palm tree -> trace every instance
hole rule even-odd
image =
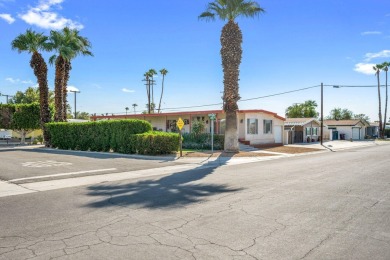
[[[162,88],[160,98],[158,110],[158,113],[162,112],[161,111],[161,103],[163,95],[164,87],[164,81],[165,77],[168,72],[165,68],[164,68],[160,70],[160,72],[163,78],[162,79]]]
[[[148,72],[147,71],[144,75],[145,79],[143,80],[147,83],[145,83],[147,95],[148,102],[147,107],[148,112],[150,115],[150,102],[151,104],[150,99],[150,73]]]
[[[39,88],[40,110],[40,124],[42,129],[45,142],[45,146],[50,146],[50,137],[46,129],[45,124],[50,121],[49,100],[48,95],[47,70],[47,65],[42,56],[40,51],[46,51],[50,49],[47,43],[48,37],[43,35],[42,33],[38,33],[29,29],[25,34],[21,34],[14,39],[11,44],[13,50],[17,50],[19,53],[23,52],[27,52],[32,54],[30,65],[34,72],[35,77],[36,76]]]
[[[382,62],[383,69],[385,72],[386,77],[385,80],[386,91],[385,106],[384,119],[383,130],[384,135],[385,133],[386,123],[387,115],[388,97],[388,68],[390,65],[390,63],[388,62],[384,62],[383,64]]]
[[[136,114],[136,107],[139,106],[135,103],[133,104],[132,105],[132,106],[134,110],[134,114]]]
[[[224,146],[226,151],[231,152],[238,152],[239,150],[238,142],[237,119],[237,113],[238,107],[237,102],[240,98],[239,93],[239,66],[241,62],[242,52],[242,33],[235,19],[240,16],[247,17],[252,17],[257,16],[264,11],[257,2],[244,0],[214,0],[214,2],[209,3],[207,9],[199,17],[199,19],[213,20],[217,17],[223,21],[227,21],[222,30],[220,39],[221,43],[221,53],[224,76],[224,90],[223,99],[224,103],[223,108],[226,114],[226,125]]]
[[[151,69],[147,72],[149,73],[149,77],[151,78],[151,101],[154,105],[154,76],[157,75],[157,71],[155,69]]]
[[[125,107],[126,113],[127,116],[127,111],[130,109],[127,107]]]
[[[57,55],[53,55],[50,60],[51,65],[55,62],[56,67],[55,80],[55,109],[56,107],[55,121],[66,121],[67,89],[67,84],[70,77],[71,64],[71,60],[80,55],[87,56],[93,56],[89,49],[91,45],[87,38],[80,36],[78,30],[66,27],[61,31],[51,31],[51,48],[57,51]]]
[[[378,91],[379,109],[379,114],[378,112],[379,120],[379,137],[382,138],[383,138],[383,132],[381,108],[381,101],[380,84],[380,70],[384,68],[383,67],[382,64],[378,64],[373,67],[374,71],[375,69],[375,74],[377,77]]]

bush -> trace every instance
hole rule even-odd
[[[115,152],[125,152],[127,146],[131,135],[142,133],[151,131],[152,128],[150,123],[142,120],[112,120],[108,121],[91,122],[79,123],[69,123],[63,122],[46,124],[48,130],[51,137],[51,146],[62,149],[101,151],[110,151],[110,149]]]
[[[210,150],[211,148],[211,134],[207,134],[205,133],[201,134],[189,133],[184,133],[183,136],[183,148],[187,149],[206,150]],[[216,134],[214,134],[214,149],[217,150],[223,150],[224,148],[224,135]]]
[[[128,149],[127,153],[136,153],[146,155],[171,154],[169,153],[175,152],[179,150],[179,134],[175,133],[170,133],[155,131],[145,133],[132,135],[129,142]]]

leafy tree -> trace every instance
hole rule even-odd
[[[55,63],[55,109],[56,107],[55,121],[66,121],[67,115],[66,104],[67,106],[67,85],[70,77],[71,61],[79,55],[89,56],[93,56],[93,55],[89,48],[91,48],[91,44],[87,38],[80,36],[78,30],[66,27],[61,31],[51,31],[50,36],[50,48],[58,52],[49,59],[51,64]]]
[[[237,113],[238,107],[237,103],[240,98],[239,93],[239,68],[242,56],[242,33],[238,25],[235,21],[236,18],[241,16],[251,18],[257,16],[264,11],[257,2],[244,0],[215,0],[208,4],[206,11],[199,15],[199,19],[211,20],[215,20],[216,17],[223,21],[227,21],[222,30],[220,39],[221,43],[221,54],[224,77],[224,92],[223,96],[224,106],[223,108],[226,113],[225,150],[231,152],[239,152],[237,124]]]
[[[353,118],[353,112],[347,109],[335,108],[331,110],[330,115],[325,119],[336,120],[348,120]]]
[[[163,95],[164,87],[164,83],[165,77],[168,72],[165,68],[164,68],[160,70],[160,72],[163,78],[162,79],[162,85],[160,98],[158,110],[158,113],[161,113],[161,103]]]
[[[40,52],[41,51],[45,51],[50,49],[50,48],[47,42],[49,37],[43,35],[42,33],[38,33],[30,29],[25,32],[27,33],[21,34],[14,39],[11,44],[13,50],[17,50],[19,53],[23,52],[27,52],[32,55],[30,61],[30,65],[33,70],[38,82],[40,99],[39,97],[40,111],[40,126],[43,131],[46,146],[49,146],[50,141],[49,139],[49,135],[46,129],[45,124],[50,121],[50,116],[48,94],[47,71],[47,65]]]
[[[296,103],[286,109],[286,117],[291,118],[309,118],[318,117],[318,113],[316,110],[317,105],[316,101],[310,100],[308,100],[301,104]]]
[[[193,134],[198,135],[204,132],[205,128],[205,124],[204,121],[198,120],[192,122],[192,133],[195,133]]]
[[[0,105],[0,127],[2,128],[11,129],[21,134],[22,138],[20,143],[25,143],[25,138],[28,133],[35,130],[40,128],[40,105],[37,103],[33,103],[29,104],[10,104]]]
[[[383,130],[382,119],[381,102],[380,82],[380,70],[383,69],[383,65],[382,64],[378,64],[373,67],[373,68],[375,71],[375,75],[377,76],[378,92],[378,101],[379,107],[378,111],[379,121],[379,137],[382,138],[383,138]]]
[[[355,119],[365,120],[365,121],[369,122],[370,120],[370,119],[367,115],[363,114],[356,114],[352,117]]]
[[[29,87],[23,92],[21,91],[17,91],[16,93],[10,101],[11,104],[26,104],[35,103],[33,102],[39,103],[40,99],[40,95],[39,88]],[[48,94],[49,104],[52,104],[54,101],[54,92],[50,90],[49,89]]]

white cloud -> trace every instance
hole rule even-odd
[[[13,84],[19,84],[17,83],[26,84],[32,84],[34,83],[30,80],[25,80],[15,79],[11,77],[9,77],[5,79],[7,81]]]
[[[0,14],[0,18],[1,18],[7,22],[9,24],[11,24],[15,22],[15,19],[9,14]]]
[[[73,91],[79,91],[79,89],[74,86],[67,86],[67,90],[68,92]]]
[[[369,35],[380,35],[383,33],[379,31],[365,31],[367,32],[363,32],[360,34],[364,36]]]
[[[136,91],[125,88],[122,88],[122,91],[128,93],[132,93]]]
[[[354,71],[368,75],[372,75],[376,73],[375,72],[373,68],[376,65],[372,63],[359,63],[355,65]]]
[[[65,0],[41,0],[37,7],[32,7],[25,13],[18,16],[27,23],[31,25],[35,25],[42,28],[47,29],[59,30],[65,27],[69,27],[69,28],[81,30],[84,26],[82,24],[63,17],[56,13],[52,11],[52,8],[55,7],[58,9],[62,9],[60,4]]]
[[[371,59],[381,58],[385,58],[390,57],[390,50],[385,50],[375,53],[366,53],[365,56],[366,59],[364,60],[367,62],[373,60]]]

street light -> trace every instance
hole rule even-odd
[[[76,112],[77,114],[76,103],[76,97],[77,93],[82,93],[79,91],[73,90],[69,90],[69,92],[73,92],[74,94],[74,116],[75,120],[77,117],[75,116],[77,116]]]
[[[8,104],[9,98],[10,97],[14,97],[11,95],[2,94],[0,91],[0,96],[5,96],[6,98],[6,104]]]

